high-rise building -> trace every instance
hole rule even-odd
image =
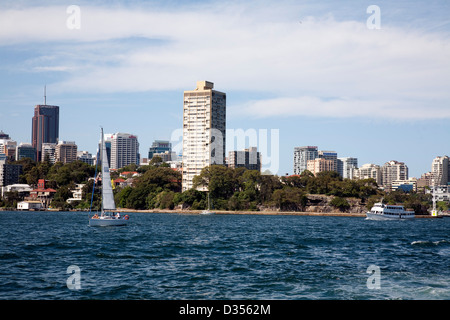
[[[22,173],[22,165],[18,165],[8,164],[6,160],[0,160],[0,187],[9,186],[7,185],[17,184],[19,180],[19,177]]]
[[[405,163],[393,160],[384,164],[381,168],[382,184],[384,188],[390,190],[392,187],[392,182],[396,180],[408,180],[408,168]]]
[[[306,146],[302,147],[298,147],[294,148],[294,174],[299,175],[305,170],[307,170],[307,164],[308,160],[313,160],[317,158],[318,156],[318,147],[316,146]]]
[[[194,176],[199,175],[202,169],[207,166],[215,164],[225,164],[226,130],[226,94],[215,90],[213,82],[203,81],[198,81],[196,89],[189,91],[184,91],[183,126],[183,170],[182,187],[183,191],[187,190],[192,188]]]
[[[56,146],[55,150],[55,154],[56,162],[69,163],[73,162],[77,160],[77,146],[75,142],[69,141],[59,141],[59,142]]]
[[[172,150],[172,144],[169,142],[171,141],[159,140],[155,140],[152,145],[149,149],[148,155],[148,159],[150,160],[152,159],[154,154],[156,154],[165,153],[166,151],[170,154]]]
[[[354,178],[357,179],[374,179],[378,185],[381,185],[381,169],[379,165],[371,164],[365,164],[361,166],[361,167],[354,170]]]
[[[94,165],[94,158],[91,153],[90,153],[87,151],[77,151],[77,160],[81,161],[90,165]]]
[[[36,150],[31,144],[27,143],[20,143],[19,146],[16,147],[16,161],[20,160],[24,158],[29,158],[34,161],[36,161]]]
[[[58,140],[59,136],[59,106],[45,105],[36,105],[34,111],[34,116],[32,120],[32,146],[36,149],[37,155],[36,157],[40,162],[42,158],[42,145],[45,143],[51,143],[56,144]]]
[[[139,146],[138,137],[134,135],[127,133],[115,133],[109,137],[111,144],[110,169],[119,169],[131,164],[135,164],[139,165],[140,161]]]
[[[16,156],[15,157],[16,152],[17,142],[11,139],[10,136],[2,131],[0,131],[0,154],[4,154],[6,158],[10,160],[14,160]]]
[[[41,147],[41,158],[40,160],[41,162],[46,161],[50,162],[51,164],[55,164],[56,162],[56,144],[54,143],[43,143]]]
[[[343,157],[337,159],[337,170],[340,176],[345,179],[353,179],[354,175],[354,170],[358,167],[358,163],[357,158],[349,157]]]
[[[333,163],[333,167],[328,171],[334,171],[338,172],[337,153],[338,152],[333,151],[329,151],[319,150],[318,153],[318,158],[324,159],[327,160],[331,160]]]
[[[242,151],[230,151],[228,158],[228,166],[231,168],[245,167],[249,170],[256,170],[261,171],[261,157],[259,152],[257,152],[257,147],[250,147],[249,149],[245,149]]]
[[[434,158],[432,162],[431,170],[432,178],[432,185],[437,186],[443,186],[448,184],[449,180],[449,165],[450,161],[448,156],[439,156],[435,158]]]

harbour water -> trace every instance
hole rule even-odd
[[[131,213],[129,226],[122,227],[89,227],[87,214],[78,212],[0,212],[0,300],[62,300],[96,299],[100,300],[121,299],[128,300],[155,299],[159,300],[276,299],[292,300],[303,299],[340,299],[351,300],[419,299],[450,300],[450,219],[415,219],[411,221],[374,221],[353,217],[278,216],[252,215],[215,215],[211,216],[158,213]]]

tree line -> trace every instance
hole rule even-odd
[[[208,205],[208,192],[198,190],[208,190],[212,208],[216,210],[238,210],[255,211],[267,209],[286,211],[304,211],[308,204],[308,195],[314,194],[334,196],[330,204],[338,210],[345,211],[350,208],[348,198],[358,198],[369,210],[373,204],[383,199],[385,203],[402,203],[408,208],[414,209],[417,214],[425,214],[431,204],[431,196],[420,193],[396,191],[387,193],[380,190],[374,179],[353,180],[341,178],[337,172],[329,171],[319,173],[315,176],[307,170],[300,175],[288,176],[266,175],[258,171],[241,168],[230,168],[220,165],[205,167],[193,180],[194,188],[183,192],[181,188],[182,174],[170,168],[157,157],[149,165],[140,167],[132,165],[110,174],[113,179],[117,178],[122,171],[137,171],[141,175],[133,179],[133,185],[114,188],[116,206],[120,208],[137,209],[169,209],[180,208],[196,210],[206,209]],[[62,209],[89,209],[92,200],[94,210],[100,208],[101,201],[100,184],[91,197],[94,184],[95,167],[79,161],[67,164],[57,163],[53,165],[48,162],[34,162],[29,159],[24,159],[15,163],[23,165],[23,173],[20,177],[20,183],[26,183],[35,186],[40,178],[48,181],[47,186],[57,190],[51,205]],[[71,205],[65,201],[72,196],[71,190],[81,183],[85,183],[82,200]],[[14,195],[9,195],[8,200],[0,201],[0,206],[10,205]]]

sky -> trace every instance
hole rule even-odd
[[[263,167],[278,175],[293,174],[293,150],[299,146],[318,146],[319,150],[334,150],[341,157],[356,157],[360,166],[366,163],[383,164],[391,160],[406,162],[410,177],[417,177],[431,170],[431,162],[436,156],[449,155],[450,81],[450,1],[413,1],[356,0],[326,1],[214,1],[120,1],[41,1],[1,0],[0,5],[0,128],[18,142],[31,142],[31,122],[35,104],[44,104],[44,85],[47,93],[47,104],[60,106],[60,140],[76,141],[78,149],[96,153],[101,125],[107,133],[123,132],[138,135],[141,157],[146,157],[153,140],[171,140],[175,149],[180,150],[183,112],[183,91],[195,89],[197,80],[213,81],[215,90],[227,93],[227,152],[256,144],[263,155]]]

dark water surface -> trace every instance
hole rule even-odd
[[[130,213],[130,225],[123,227],[89,227],[87,213],[61,212],[0,212],[0,299],[196,299],[450,299],[450,219],[416,219],[412,221],[370,221],[363,218],[339,217],[236,215],[220,215],[210,216],[146,213]],[[66,272],[69,266],[78,266],[80,289],[69,289],[66,280],[74,274]],[[368,278],[374,276],[366,271],[371,264],[379,268],[379,289],[369,289]]]

